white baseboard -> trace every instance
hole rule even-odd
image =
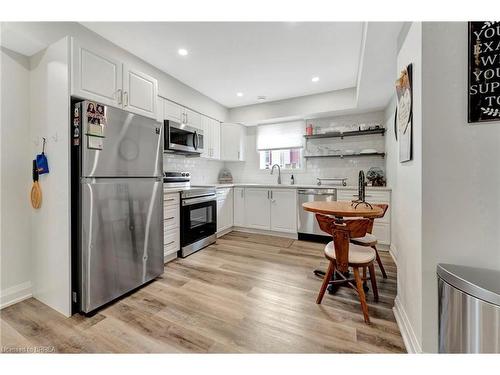
[[[398,296],[397,296],[395,300],[395,304],[393,308],[393,311],[405,345],[406,349],[409,354],[413,354],[422,353],[422,350],[411,324]]]
[[[255,229],[251,228],[235,226],[231,228],[231,231],[237,231],[249,233],[268,235],[272,236],[283,237],[293,239],[297,239],[299,234],[295,233],[282,232],[266,230]]]
[[[391,243],[390,247],[389,248],[389,253],[391,256],[393,260],[397,267],[397,255],[395,254],[398,254],[396,247]]]
[[[4,308],[32,297],[32,286],[30,281],[8,288],[4,290],[0,291],[0,309]]]
[[[218,238],[224,236],[226,234],[231,232],[232,230],[233,232],[233,227],[229,227],[231,228],[227,228],[219,232],[217,232],[216,237]]]

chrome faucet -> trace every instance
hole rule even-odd
[[[272,176],[275,167],[279,168],[278,169],[278,175],[277,184],[281,184],[281,170],[279,165],[278,164],[274,164],[271,169],[271,174]]]

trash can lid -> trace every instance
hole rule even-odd
[[[464,292],[472,296],[493,304],[500,306],[500,271],[449,264],[438,264],[437,269],[437,275],[449,284]]]

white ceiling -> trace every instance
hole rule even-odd
[[[264,95],[271,101],[354,87],[357,82],[363,31],[363,22],[330,22],[326,23],[290,22],[156,22],[83,22],[84,26],[88,28],[227,107],[234,107],[257,103],[257,96]],[[189,56],[178,56],[178,48],[187,48]],[[318,83],[310,82],[313,76],[321,77]],[[237,92],[243,92],[243,97],[236,97]]]

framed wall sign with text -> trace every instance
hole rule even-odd
[[[500,121],[500,22],[492,21],[484,21],[480,22],[468,22],[468,122],[471,123],[491,121]]]

